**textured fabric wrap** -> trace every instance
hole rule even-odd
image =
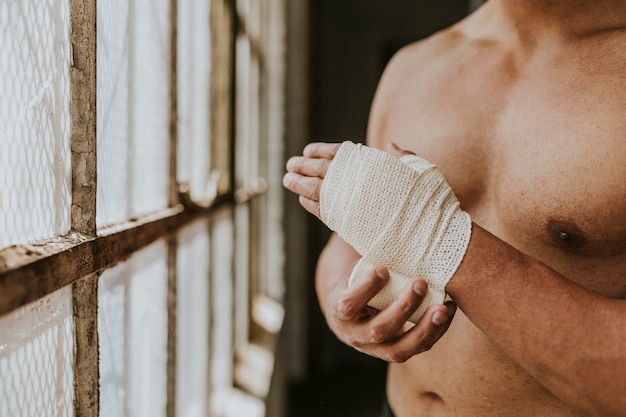
[[[409,321],[417,322],[429,306],[444,302],[446,285],[456,271],[466,251],[471,236],[471,217],[461,209],[459,203],[440,171],[435,165],[415,155],[408,155],[398,159],[380,150],[350,142],[343,142],[328,169],[320,191],[320,209],[322,221],[361,254],[362,258],[353,270],[350,283],[356,282],[370,269],[376,265],[385,265],[390,272],[390,282],[369,304],[380,310],[395,300],[408,283],[419,276],[428,282],[429,290],[425,300]]]

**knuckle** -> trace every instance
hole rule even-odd
[[[398,304],[398,308],[402,313],[407,314],[412,313],[415,307],[413,303],[409,300],[403,299],[404,300],[399,300]]]
[[[314,189],[312,197],[314,197],[315,198],[312,198],[317,200],[321,192],[321,188],[322,182],[320,181],[316,181],[316,182],[314,185]]]
[[[365,345],[360,339],[355,336],[351,336],[349,339],[349,345],[354,348],[360,350],[358,351],[363,351]]]
[[[421,330],[417,333],[417,337],[420,342],[420,344],[424,346],[431,345],[432,334],[430,331],[426,330]]]
[[[308,198],[313,199],[315,194],[316,186],[309,178],[306,183],[305,192],[305,194]]]
[[[432,347],[434,343],[433,336],[431,333],[426,332],[421,335],[420,334],[419,351],[422,352],[429,351]]]
[[[314,168],[316,172],[324,172],[325,170],[325,159],[316,159],[314,163]]]
[[[394,363],[402,363],[406,362],[411,355],[406,352],[402,351],[391,351],[389,355],[389,360]]]
[[[343,340],[347,345],[352,347],[360,351],[363,347],[364,345],[359,338],[355,332],[354,329],[346,329],[346,330],[343,334]]]
[[[387,338],[387,332],[383,325],[377,324],[370,326],[368,333],[369,333],[369,340],[373,343],[379,344],[380,343],[384,342]]]
[[[425,345],[420,349],[420,352],[426,352],[432,349],[433,345],[432,343],[429,343]]]
[[[336,310],[339,317],[343,320],[349,319],[355,316],[356,312],[355,311],[353,300],[349,297],[342,297],[337,304]]]

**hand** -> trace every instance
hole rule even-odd
[[[413,315],[422,302],[428,289],[426,282],[420,278],[411,282],[396,300],[380,311],[366,305],[389,281],[389,272],[382,266],[370,271],[365,278],[348,288],[348,275],[342,278],[336,274],[337,262],[343,262],[343,258],[335,248],[327,253],[334,259],[320,262],[327,265],[328,270],[318,274],[318,295],[329,326],[338,338],[345,343],[366,354],[392,362],[404,362],[414,355],[430,349],[447,330],[456,310],[455,304],[451,301],[431,306],[415,325],[406,322]],[[288,173],[284,176],[283,183],[285,187],[299,195],[300,204],[308,211],[320,218],[320,209],[319,202],[321,186],[329,166],[341,144],[323,143],[312,143],[304,149],[303,156],[291,158],[287,163]],[[387,152],[398,158],[412,153],[391,144],[386,147]]]
[[[292,157],[288,160],[286,165],[287,171],[283,179],[283,185],[291,191],[299,195],[299,202],[309,212],[320,218],[319,198],[322,182],[330,164],[335,155],[341,143],[311,143],[304,148],[303,156]],[[409,151],[401,149],[391,142],[385,149],[389,154],[399,158],[404,155],[414,154]]]
[[[383,288],[389,279],[388,271],[383,267],[377,267],[371,271],[365,279],[349,288],[345,288],[346,278],[326,295],[325,315],[330,328],[341,341],[361,352],[391,362],[404,362],[415,355],[428,350],[441,338],[450,325],[456,310],[455,304],[451,301],[430,307],[416,325],[406,322],[420,304],[427,290],[427,283],[421,279],[414,280],[400,296],[380,312],[368,306],[367,302],[379,291]]]

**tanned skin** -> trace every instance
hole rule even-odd
[[[614,0],[490,0],[472,15],[452,27],[401,50],[387,66],[373,103],[366,143],[399,156],[409,151],[436,163],[473,221],[472,237],[466,255],[447,288],[451,301],[432,307],[415,327],[404,322],[419,304],[427,287],[419,276],[398,300],[379,313],[365,306],[368,300],[384,286],[389,276],[383,265],[372,270],[366,281],[348,289],[347,280],[359,253],[334,234],[319,260],[316,278],[317,295],[329,326],[339,339],[365,353],[390,361],[386,395],[396,417],[435,416],[504,417],[626,416],[626,161],[626,2]],[[302,206],[319,217],[319,187],[338,144],[309,144],[303,156],[290,159],[284,181],[286,187],[299,195]]]

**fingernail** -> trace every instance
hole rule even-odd
[[[437,326],[439,326],[445,323],[446,319],[446,315],[439,311],[438,311],[434,313],[432,317],[432,322]]]
[[[425,294],[425,290],[426,290],[424,285],[423,282],[419,281],[413,284],[413,290],[418,296],[422,296]]]
[[[287,172],[283,177],[283,182],[288,184],[289,183],[290,183],[296,178],[294,174],[290,172]]]
[[[380,278],[382,279],[386,279],[383,268],[381,267],[376,267],[375,270],[376,275]]]

